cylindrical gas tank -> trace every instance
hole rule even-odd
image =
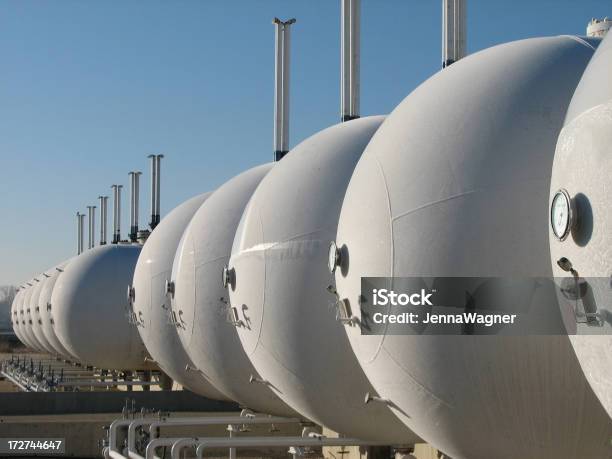
[[[44,352],[54,355],[55,351],[44,335],[43,330],[43,325],[41,316],[40,295],[44,286],[46,283],[47,277],[46,273],[41,273],[36,279],[33,289],[34,289],[30,300],[30,312],[32,320],[32,330],[37,342],[41,344]]]
[[[563,257],[570,262],[581,283],[585,281],[589,288],[577,304],[560,296],[560,302],[571,309],[572,328],[570,338],[585,375],[610,416],[612,416],[612,325],[612,297],[610,287],[612,276],[612,34],[608,33],[591,60],[574,94],[558,141],[554,160],[550,194],[550,209],[542,215],[549,216],[550,246],[553,272],[556,277],[572,277],[572,273],[562,270],[558,263]],[[568,207],[564,206],[566,197],[569,203]]]
[[[15,309],[17,320],[19,324],[19,329],[22,343],[27,347],[34,349],[31,344],[27,333],[26,328],[25,312],[23,308],[23,304],[26,298],[27,292],[30,287],[26,284],[20,291],[19,301],[15,304]]]
[[[30,303],[35,287],[36,280],[32,279],[28,284],[28,286],[25,291],[23,299],[21,303],[21,314],[23,330],[27,345],[33,350],[40,352],[44,352],[42,345],[35,338],[33,330],[33,322],[31,314]]]
[[[310,419],[341,434],[360,438],[406,444],[413,443],[417,437],[398,421],[385,405],[364,403],[365,393],[372,390],[351,349],[340,323],[336,321],[332,295],[326,289],[334,282],[326,267],[328,241],[334,238],[343,196],[356,163],[385,117],[378,116],[359,119],[330,127],[312,136],[297,146],[272,169],[257,188],[245,210],[235,236],[229,267],[233,279],[228,290],[242,344],[258,373],[289,406]]]
[[[130,370],[149,368],[150,364],[145,361],[146,351],[137,331],[130,323],[130,311],[126,291],[133,277],[134,269],[142,246],[135,244],[112,244],[96,247],[85,252],[72,260],[58,279],[53,290],[51,300],[56,333],[63,346],[82,363],[105,369]]]
[[[24,289],[20,288],[13,300],[11,307],[11,321],[14,333],[17,337],[21,343],[26,344],[22,334],[22,328],[21,323],[18,312],[20,308],[20,304],[23,297]]]
[[[47,341],[51,346],[55,354],[59,355],[68,360],[75,360],[75,357],[70,354],[64,347],[59,340],[55,331],[55,323],[53,307],[51,300],[53,290],[57,281],[70,261],[68,260],[51,269],[45,273],[48,276],[41,290],[39,301],[40,312],[39,312],[43,334]]]
[[[411,93],[385,120],[356,166],[342,206],[336,244],[342,251],[335,277],[338,293],[360,320],[361,277],[497,277],[508,279],[551,275],[546,213],[555,143],[572,94],[594,50],[593,43],[570,35],[517,41],[490,48],[467,57],[436,74]],[[495,459],[582,457],[609,457],[612,425],[586,382],[566,336],[472,336],[387,334],[362,336],[359,326],[344,326],[361,365],[381,398],[389,401],[398,416],[422,438],[455,459]]]
[[[223,268],[228,263],[235,232],[245,206],[263,177],[268,173],[272,165],[266,164],[246,171],[226,182],[210,196],[197,211],[186,229],[176,253],[172,276],[175,291],[172,306],[173,313],[180,323],[178,330],[181,341],[190,358],[207,379],[230,398],[253,410],[278,415],[296,415],[293,411],[278,398],[267,385],[249,383],[250,376],[257,374],[241,346],[235,327],[230,322],[227,291],[223,287],[221,276]]]
[[[177,328],[180,324],[173,320],[167,290],[167,283],[170,279],[174,256],[181,237],[193,215],[211,193],[204,193],[188,200],[177,207],[164,217],[149,237],[144,245],[135,268],[133,282],[130,292],[133,310],[136,315],[136,326],[148,352],[162,370],[176,382],[194,392],[209,398],[222,399],[227,398],[215,388],[202,375],[197,372],[182,346],[177,333]],[[194,369],[187,370],[188,366]]]

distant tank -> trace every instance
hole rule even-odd
[[[193,364],[187,355],[178,337],[177,328],[178,324],[173,319],[169,298],[166,291],[166,286],[171,274],[174,256],[181,237],[193,215],[212,193],[204,193],[190,199],[178,206],[163,218],[147,240],[138,259],[134,273],[133,283],[129,291],[135,318],[134,322],[149,353],[162,370],[176,382],[196,393],[215,399],[227,398],[193,368]]]
[[[21,290],[20,289],[21,294],[19,298],[19,301],[16,305],[16,309],[20,330],[21,340],[25,346],[34,349],[26,329],[26,318],[25,311],[23,307],[24,302],[28,294],[29,285],[25,284]]]
[[[30,312],[32,320],[32,331],[37,342],[40,343],[44,352],[54,355],[55,351],[44,335],[43,330],[43,323],[41,317],[40,295],[47,279],[46,273],[42,273],[38,276],[37,281],[34,285],[32,294],[30,298]]]
[[[455,459],[494,458],[498,459],[579,457],[590,458],[609,457],[612,423],[586,383],[566,336],[461,336],[390,334],[362,335],[357,324],[366,319],[360,313],[362,277],[429,277],[452,276],[523,278],[551,275],[546,218],[551,171],[555,144],[568,103],[598,41],[570,36],[560,36],[517,41],[490,48],[467,57],[436,74],[413,91],[385,120],[358,162],[344,198],[335,245],[341,252],[330,251],[330,267],[334,268],[338,296],[354,316],[345,325],[352,347],[377,394],[370,394],[371,403],[386,404],[422,438]]]
[[[128,370],[145,369],[152,366],[145,361],[146,351],[136,329],[129,323],[130,311],[125,289],[133,277],[134,269],[142,247],[137,244],[120,243],[96,247],[85,252],[73,259],[56,282],[51,299],[56,334],[61,343],[70,354],[75,356],[81,363],[105,369]]]
[[[11,316],[11,321],[14,333],[17,337],[21,343],[26,344],[22,334],[22,327],[19,315],[20,306],[23,296],[24,289],[20,287],[15,296],[12,303],[10,312]]]
[[[334,236],[344,193],[355,165],[372,136],[385,118],[378,116],[358,119],[330,127],[310,137],[292,149],[264,178],[246,207],[235,236],[229,267],[231,277],[228,290],[232,312],[243,347],[261,378],[286,403],[304,416],[341,434],[360,438],[406,444],[414,442],[417,437],[398,421],[386,406],[363,403],[365,393],[372,390],[352,351],[340,324],[335,319],[332,297],[326,288],[333,283],[333,278],[326,268],[327,244]]]
[[[75,357],[70,354],[64,347],[59,340],[55,331],[55,323],[53,306],[51,300],[53,290],[57,281],[70,261],[69,260],[62,263],[46,272],[48,276],[41,290],[39,300],[40,310],[39,314],[42,322],[42,331],[46,339],[56,354],[61,356],[66,359],[75,361]]]
[[[595,37],[602,38],[606,36],[612,26],[612,21],[607,17],[603,19],[597,19],[593,18],[589,23],[586,30],[587,36],[591,37]]]
[[[235,328],[232,324],[227,295],[221,281],[221,273],[229,258],[235,232],[245,207],[259,183],[271,168],[272,164],[265,164],[248,170],[227,181],[207,199],[197,211],[186,229],[176,252],[172,275],[174,295],[172,302],[172,315],[177,318],[177,329],[182,343],[195,366],[216,387],[228,397],[253,410],[278,415],[294,415],[297,414],[278,398],[268,386],[250,383],[250,377],[257,374],[242,347]]]
[[[612,313],[612,297],[609,292],[612,273],[612,37],[609,33],[592,58],[573,96],[557,145],[554,161],[550,192],[550,244],[553,272],[556,277],[575,276],[579,283],[588,287],[577,303],[571,295],[568,301],[562,294],[560,303],[570,307],[564,311],[572,318],[569,330],[571,341],[585,375],[610,416],[612,416]]]
[[[113,370],[148,370],[156,367],[147,358],[147,352],[138,332],[132,323],[135,318],[125,289],[132,281],[136,264],[143,246],[137,242],[138,230],[139,172],[130,172],[131,183],[130,230],[130,243],[121,240],[121,185],[112,185],[114,195],[113,216],[113,244],[94,247],[94,219],[90,217],[89,232],[89,249],[72,259],[56,281],[51,297],[55,333],[63,347],[81,363],[99,368]],[[101,244],[106,241],[105,215],[101,227]],[[82,224],[79,216],[79,248],[82,248]],[[105,214],[105,203],[101,200],[101,208]]]
[[[44,352],[44,349],[41,343],[36,340],[33,329],[33,323],[30,305],[30,302],[35,289],[36,280],[32,279],[27,283],[28,285],[24,293],[23,299],[20,305],[21,307],[21,311],[23,330],[27,345],[32,349],[39,352]]]

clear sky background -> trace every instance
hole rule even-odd
[[[149,153],[162,153],[162,215],[190,196],[213,189],[241,171],[272,159],[274,34],[272,17],[298,18],[292,30],[291,146],[339,120],[339,0],[314,0],[68,1],[2,0],[0,10],[0,284],[21,283],[76,253],[76,211],[96,203],[99,194],[111,194],[110,184],[123,183],[123,237],[128,233],[129,170],[142,170],[140,226],[149,222]],[[362,115],[388,113],[421,82],[439,70],[441,59],[441,0],[362,0]],[[468,0],[468,52],[472,52],[507,41],[543,35],[583,34],[590,18],[612,15],[610,0]],[[109,202],[109,237],[111,233],[111,198]]]

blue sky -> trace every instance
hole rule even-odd
[[[125,185],[122,220],[124,236],[128,226],[128,171],[138,169],[144,172],[141,182],[141,224],[148,222],[149,179],[147,154],[160,152],[166,155],[162,165],[162,214],[192,195],[213,189],[243,170],[272,159],[274,31],[271,18],[298,18],[292,30],[291,146],[339,120],[339,0],[257,0],[101,1],[59,0],[53,1],[3,0],[0,15],[0,213],[0,284],[20,283],[74,254],[76,245],[75,212],[95,203],[98,195],[109,194],[112,182]],[[362,115],[388,113],[419,83],[440,69],[441,0],[362,0]],[[612,6],[605,0],[534,0],[528,1],[468,0],[468,50],[472,52],[506,41],[542,35],[583,34],[589,18],[612,15]]]

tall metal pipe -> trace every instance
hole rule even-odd
[[[165,156],[161,154],[156,155],[152,154],[147,157],[151,159],[151,186],[150,199],[151,219],[149,225],[152,231],[160,221],[160,193],[161,171],[161,159]]]
[[[442,4],[443,8],[442,29],[442,67],[444,68],[448,66],[466,56],[466,42],[467,38],[466,25],[466,16],[467,0],[443,0]]]
[[[88,212],[88,249],[92,249],[95,245],[95,212],[96,206],[87,206]]]
[[[156,209],[156,184],[157,180],[156,176],[157,172],[156,163],[156,155],[151,154],[147,157],[151,160],[150,177],[151,177],[150,186],[150,211],[151,219],[149,225],[152,231],[157,224],[155,217]]]
[[[131,202],[130,211],[130,232],[129,236],[131,242],[136,242],[137,240],[139,225],[139,178],[142,173],[139,171],[133,171],[129,172],[130,180]]]
[[[155,227],[160,222],[161,208],[161,160],[165,156],[162,154],[157,154],[156,157],[156,212],[155,217],[156,215],[156,220]]]
[[[341,0],[341,121],[348,121],[360,117],[360,0]]]
[[[121,193],[122,185],[115,185],[110,186],[113,190],[114,199],[113,208],[113,239],[112,243],[115,244],[119,243],[121,239]]]
[[[107,206],[108,196],[99,196],[100,206],[100,240],[99,245],[105,245],[107,241]]]
[[[84,228],[85,218],[85,214],[80,214],[80,253],[84,253]]]
[[[79,255],[83,252],[84,244],[84,220],[85,214],[82,214],[79,212],[76,213],[77,221],[77,255]]]
[[[278,18],[274,18],[273,23],[275,27],[275,96],[274,119],[274,160],[279,161],[289,150],[289,125],[290,103],[290,26],[296,22],[295,17],[287,21],[282,21]]]

